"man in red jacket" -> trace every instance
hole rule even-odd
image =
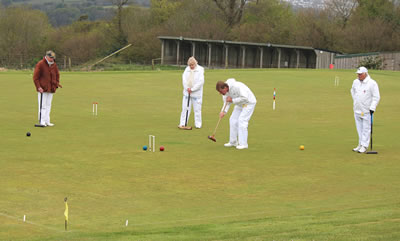
[[[63,88],[59,83],[59,77],[60,77],[58,68],[55,62],[56,55],[53,51],[49,50],[46,54],[43,59],[38,62],[35,68],[34,72],[33,79],[36,89],[38,93],[39,113],[39,122],[40,126],[54,126],[54,124],[50,122],[50,116],[51,106],[53,95],[58,87]]]

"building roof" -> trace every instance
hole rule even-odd
[[[372,52],[368,53],[362,53],[354,54],[350,54],[338,55],[334,57],[336,58],[343,58],[358,57],[362,57],[369,56],[378,55],[381,53],[377,52]]]
[[[158,36],[158,38],[162,40],[165,39],[176,40],[194,42],[214,43],[218,44],[218,43],[222,44],[239,45],[266,47],[285,48],[300,49],[311,50],[315,50],[314,48],[305,46],[284,45],[279,44],[265,43],[244,42],[233,41],[219,40],[200,39],[194,38],[188,38],[180,36],[181,37],[165,36]],[[324,51],[331,52],[335,52],[333,51],[326,50]]]

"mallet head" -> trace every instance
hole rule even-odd
[[[209,139],[213,141],[216,142],[216,140],[214,136],[208,136],[208,140]]]

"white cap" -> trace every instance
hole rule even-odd
[[[359,67],[356,72],[357,74],[368,73],[368,72],[367,68],[363,67]]]

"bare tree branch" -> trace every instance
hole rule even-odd
[[[242,18],[245,6],[248,1],[249,0],[213,0],[216,4],[219,9],[221,10],[223,14],[228,27],[232,27],[240,22]]]
[[[359,3],[359,0],[327,0],[326,3],[326,8],[333,12],[336,17],[340,18],[340,19],[343,23],[343,28],[345,27],[352,14]]]

